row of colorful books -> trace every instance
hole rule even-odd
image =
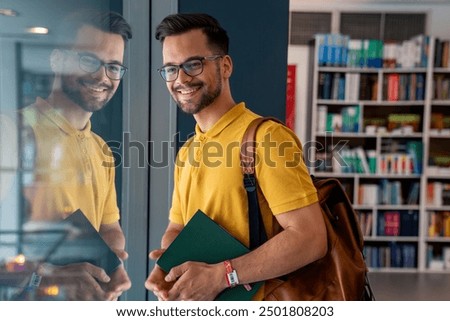
[[[440,181],[427,182],[427,194],[426,201],[427,206],[439,207],[442,206],[450,206],[450,183],[445,183]]]
[[[318,82],[318,99],[331,100],[340,100],[353,102],[358,100],[375,101],[378,99],[378,76],[375,74],[365,74],[350,72],[346,73],[336,72],[320,72]],[[425,73],[419,73],[404,74],[394,73],[390,73],[384,76],[382,99],[385,101],[421,101],[425,99]],[[449,83],[448,79],[440,80],[444,77],[436,77],[435,82],[436,99],[448,99],[449,87]]]
[[[383,100],[388,101],[421,101],[425,99],[425,74],[421,73],[402,74],[394,73],[386,74],[383,81]]]
[[[376,174],[376,154],[375,150],[365,151],[361,146],[353,148],[344,147],[342,148],[339,147],[335,148],[333,152],[327,152],[317,153],[316,157],[321,165],[315,169],[320,172],[345,173],[365,173]]]
[[[334,132],[345,132],[354,133],[359,132],[360,128],[360,105],[350,106],[346,106],[341,108],[336,112],[329,112],[328,105],[318,105],[317,120],[317,133]]]
[[[358,187],[357,204],[362,205],[374,206],[375,205],[416,205],[419,203],[420,191],[420,186],[419,182],[410,182],[390,181],[386,179],[382,179],[378,184],[372,183],[363,183]]]
[[[420,168],[415,169],[417,167],[414,163],[414,155],[409,154],[405,153],[399,153],[383,153],[377,156],[377,173],[382,174],[399,174],[406,175],[420,172]]]
[[[438,100],[449,100],[450,98],[450,75],[448,74],[434,74],[433,77],[433,99]]]
[[[422,141],[418,140],[394,139],[383,139],[381,145],[381,152],[377,160],[377,173],[382,174],[421,174],[423,166],[423,145]],[[408,157],[403,157],[404,155],[408,155]],[[383,157],[384,154],[387,157]]]
[[[404,243],[390,242],[388,246],[378,246],[366,245],[364,248],[364,253],[366,258],[366,262],[369,267],[374,268],[413,268],[417,267],[417,248],[415,244]]]
[[[450,211],[429,211],[428,214],[428,237],[450,237]]]
[[[446,40],[438,38],[435,38],[435,52],[434,63],[434,67],[441,68],[446,68],[450,67],[450,40]]]
[[[375,150],[365,150],[360,146],[352,148],[344,147],[328,148],[331,152],[317,152],[316,157],[319,161],[320,165],[316,170],[322,172],[330,172],[338,174],[343,173],[379,174],[391,174],[400,175],[421,174],[421,165],[417,155],[412,153],[403,153],[399,152],[391,153],[382,153],[378,155]]]
[[[348,35],[344,35],[335,33],[317,34],[315,38],[318,54],[318,62],[319,66],[336,66],[378,68],[401,68],[426,67],[429,59],[429,45],[430,37],[425,35],[419,35],[405,41],[391,42],[386,42],[376,39],[351,39]]]
[[[378,76],[374,74],[366,74],[347,72],[349,73],[343,73],[321,72],[319,75],[318,99],[331,100],[340,100],[354,102],[359,100],[376,101],[378,92]]]
[[[378,212],[377,227],[377,236],[418,236],[418,228],[419,224],[418,220],[419,216],[419,212],[416,210],[391,210],[391,211]]]
[[[374,118],[361,118],[361,105],[347,106],[330,106],[322,104],[317,107],[317,124],[316,128],[317,133],[333,132],[342,133],[356,133],[362,128],[359,123],[364,122],[364,132],[374,134],[380,132],[388,132],[396,134],[407,134],[418,133],[422,131],[422,115],[409,113],[385,113],[385,115]]]

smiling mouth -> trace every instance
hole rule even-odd
[[[192,88],[180,89],[179,90],[178,88],[177,93],[184,95],[190,95],[198,91],[199,89],[199,87],[194,88],[190,87]]]
[[[103,93],[108,91],[108,88],[104,86],[100,85],[96,85],[85,83],[83,83],[83,86],[90,92],[95,93],[93,94],[98,94]]]

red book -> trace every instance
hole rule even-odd
[[[287,75],[286,100],[286,126],[295,132],[295,102],[296,80],[296,65],[288,65]]]
[[[387,77],[388,86],[387,87],[387,100],[390,101],[398,101],[399,99],[399,86],[400,78],[399,74],[396,74],[392,73],[394,74],[389,74]]]
[[[385,235],[388,236],[398,236],[400,233],[400,213],[397,211],[394,211],[390,212],[386,212],[384,213],[385,227]]]

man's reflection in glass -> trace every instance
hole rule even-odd
[[[102,109],[114,95],[127,69],[123,64],[125,45],[132,35],[130,26],[121,15],[111,12],[103,13],[91,11],[82,11],[70,16],[59,30],[60,46],[52,51],[49,63],[55,76],[49,97],[38,97],[34,103],[22,109],[20,115],[23,125],[20,130],[22,161],[23,168],[33,168],[23,176],[25,198],[29,207],[28,214],[24,227],[24,257],[37,265],[31,267],[32,273],[25,286],[37,289],[31,299],[39,299],[39,288],[48,291],[62,291],[61,298],[65,300],[115,300],[132,285],[122,263],[111,272],[100,261],[104,258],[90,239],[83,239],[85,230],[68,222],[67,218],[79,208],[105,242],[121,260],[127,259],[124,235],[119,223],[120,218],[114,183],[115,169],[111,164],[112,154],[103,139],[91,131],[90,119],[93,113]],[[26,299],[26,290],[16,299]]]

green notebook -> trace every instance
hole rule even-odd
[[[234,258],[240,256],[249,252],[249,249],[242,244],[224,229],[201,211],[199,209],[172,243],[158,260],[157,263],[166,273],[173,267],[188,261],[197,261],[211,264]],[[226,289],[217,296],[215,300],[222,301],[246,301],[251,300],[253,296],[264,282],[251,283],[252,289],[248,292],[242,284],[232,288]],[[224,268],[224,278],[225,276],[225,266]]]

